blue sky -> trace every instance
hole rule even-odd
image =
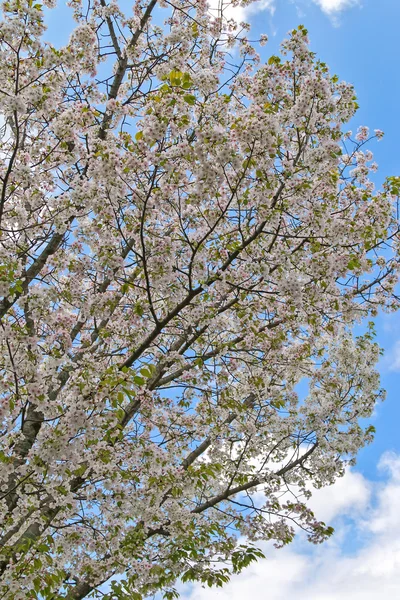
[[[266,546],[267,558],[238,577],[224,590],[204,590],[199,587],[183,587],[182,592],[189,600],[242,600],[248,598],[255,600],[370,600],[400,598],[400,516],[396,506],[400,504],[400,402],[398,391],[400,380],[400,314],[380,315],[377,321],[378,340],[386,352],[379,366],[383,385],[387,391],[387,401],[377,408],[372,421],[377,430],[375,442],[360,453],[357,466],[334,486],[317,492],[312,502],[317,515],[336,527],[336,533],[330,542],[315,548],[305,543],[301,537],[290,547],[279,552]],[[400,0],[260,0],[246,9],[236,9],[253,25],[248,38],[256,39],[260,33],[268,33],[270,42],[260,51],[263,59],[277,53],[279,45],[289,30],[301,23],[308,28],[312,48],[339,78],[354,83],[360,108],[349,128],[355,130],[360,124],[385,130],[383,142],[370,144],[380,168],[376,180],[379,186],[388,175],[400,175],[400,158],[399,151],[400,129],[399,107],[400,87],[399,49]],[[50,28],[46,37],[54,43],[64,43],[68,36],[67,8],[61,6],[50,15]]]

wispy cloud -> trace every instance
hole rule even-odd
[[[386,367],[391,371],[400,371],[400,340],[398,340],[392,348],[384,358],[383,361]]]
[[[334,16],[344,10],[354,6],[359,5],[359,0],[311,0],[321,8],[321,10],[330,16]]]
[[[229,0],[222,0],[225,14],[228,18],[233,18],[237,21],[252,21],[251,17],[259,13],[266,11],[273,15],[278,5],[283,6],[290,3],[295,4],[297,8],[302,14],[306,4],[311,2],[317,5],[322,11],[333,19],[337,18],[340,13],[352,7],[360,5],[360,0],[256,0],[245,6],[240,6],[234,7],[230,6]],[[221,4],[221,0],[209,0],[210,11],[216,14]]]

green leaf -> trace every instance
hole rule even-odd
[[[281,61],[280,57],[273,55],[268,59],[268,63],[269,65],[273,65],[274,64],[279,65]]]
[[[353,270],[359,268],[360,266],[360,261],[358,257],[356,255],[349,260],[347,267],[349,270]]]
[[[144,312],[144,310],[140,303],[136,303],[134,309],[135,314],[139,315],[137,316],[142,316]]]
[[[125,412],[123,408],[118,408],[116,412],[116,415],[119,421],[122,421],[125,415]]]
[[[176,71],[174,70],[170,72],[169,77],[170,81],[172,86],[180,86],[182,82],[182,77],[184,74],[180,71]]]
[[[3,450],[0,450],[0,462],[7,464],[8,463],[12,462],[12,459],[5,454]]]
[[[196,97],[193,95],[185,95],[183,98],[185,102],[189,104],[190,105],[195,105],[196,101]]]
[[[81,477],[84,473],[85,472],[87,467],[84,465],[82,465],[73,471],[74,473],[77,477]]]

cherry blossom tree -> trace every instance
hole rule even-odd
[[[114,0],[70,1],[77,24],[66,46],[56,47],[46,41],[45,17],[54,1],[5,0],[0,28],[1,74],[0,322],[1,368],[0,397],[0,596],[3,600],[108,598],[139,599],[160,590],[166,599],[176,597],[176,579],[219,585],[261,555],[257,542],[270,539],[279,547],[290,542],[299,527],[305,530],[311,542],[320,543],[333,532],[307,506],[311,488],[332,484],[374,432],[365,420],[383,395],[375,365],[380,353],[371,328],[356,338],[353,325],[376,315],[379,309],[396,310],[398,228],[393,196],[396,179],[377,192],[368,175],[377,168],[364,144],[372,137],[365,126],[354,136],[343,128],[357,108],[353,87],[337,80],[309,49],[305,27],[294,30],[282,46],[282,53],[262,64],[253,43],[247,39],[248,26],[225,17],[224,6],[213,12],[204,0],[137,0],[127,16]],[[298,383],[306,380],[308,392],[299,395]]]

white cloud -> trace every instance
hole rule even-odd
[[[359,4],[359,0],[313,0],[313,2],[319,6],[323,12],[331,16],[336,14],[346,9],[354,6]]]
[[[389,532],[392,537],[396,537],[400,540],[400,513],[399,509],[400,491],[400,458],[394,453],[388,452],[384,454],[379,463],[379,469],[388,473],[390,478],[388,483],[380,489],[377,494],[378,498],[377,506],[373,511],[371,520],[368,524],[368,528],[373,532],[380,535]]]
[[[339,478],[333,486],[325,487],[313,491],[313,495],[308,504],[318,518],[329,524],[338,516],[356,516],[366,509],[370,500],[371,492],[371,484],[360,474],[350,470],[341,478]]]
[[[380,468],[388,473],[388,479],[384,482],[370,482],[358,473],[350,471],[333,486],[316,492],[313,501],[313,507],[320,518],[333,519],[337,532],[328,543],[314,547],[301,540],[280,551],[265,546],[266,560],[262,560],[234,578],[225,588],[206,590],[198,586],[186,591],[186,598],[193,600],[241,600],[249,598],[253,600],[376,600],[392,600],[400,597],[400,513],[398,509],[400,494],[400,456],[393,454],[385,454],[380,462]],[[343,520],[345,514],[349,519]]]

